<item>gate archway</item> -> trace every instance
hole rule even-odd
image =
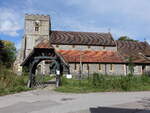
[[[52,67],[55,71],[56,79],[56,87],[58,87],[60,85],[61,81],[60,77],[63,73],[64,68],[68,69],[69,72],[69,68],[68,66],[58,53],[55,52],[54,48],[50,46],[41,48],[41,46],[37,45],[39,46],[36,46],[28,56],[23,62],[21,65],[24,67],[27,67],[29,71],[29,76],[28,87],[33,87],[37,84],[36,77],[36,71],[38,64],[42,61],[47,61],[47,60],[51,61],[51,69]]]

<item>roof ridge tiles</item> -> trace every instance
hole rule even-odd
[[[96,32],[84,31],[71,31],[67,30],[69,31],[59,30],[51,30],[51,32],[60,32],[73,33],[88,33],[101,34],[109,34],[111,33],[103,32]]]

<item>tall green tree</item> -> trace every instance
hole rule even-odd
[[[133,41],[138,42],[138,40],[135,40],[127,36],[122,36],[117,40],[128,41]]]
[[[3,48],[4,46],[2,40],[0,40],[0,65],[2,62],[3,52]]]
[[[134,65],[133,60],[135,60],[131,57],[129,57],[128,60],[129,66],[128,64],[129,69],[129,73],[130,71],[129,75],[133,76],[134,72]]]
[[[7,67],[11,67],[15,59],[16,55],[16,49],[14,43],[10,42],[11,41],[2,40],[1,43],[2,47],[3,46],[0,51],[1,51],[1,56],[0,54],[1,58],[1,62]]]

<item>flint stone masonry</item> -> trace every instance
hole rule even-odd
[[[122,75],[126,74],[124,72],[124,66],[126,65],[120,64],[105,64],[95,63],[91,64],[83,63],[82,66],[83,74],[89,74],[98,73],[102,74],[115,75]],[[80,64],[78,63],[75,64],[73,63],[70,64],[70,69],[72,74],[79,74]],[[113,70],[110,69],[110,65],[114,66],[113,67]],[[101,70],[99,69],[99,65],[101,65]],[[75,66],[76,64],[76,68],[75,70]],[[89,67],[89,71],[88,69]]]
[[[113,46],[112,47],[110,46],[111,47],[107,46],[94,46],[80,45],[53,45],[57,50],[61,49],[66,50],[88,50],[101,51],[99,50],[106,51],[117,51],[117,47]]]

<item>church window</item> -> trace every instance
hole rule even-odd
[[[103,45],[103,49],[106,49],[105,45],[104,47]]]
[[[75,48],[75,45],[72,45],[72,48]]]
[[[113,71],[113,64],[110,64],[110,71]]]
[[[74,69],[75,70],[77,70],[77,64],[75,62]]]
[[[102,64],[99,64],[99,69],[101,72],[102,68]]]
[[[59,45],[56,45],[57,48],[59,48]]]
[[[89,70],[89,64],[87,64],[87,70]]]

